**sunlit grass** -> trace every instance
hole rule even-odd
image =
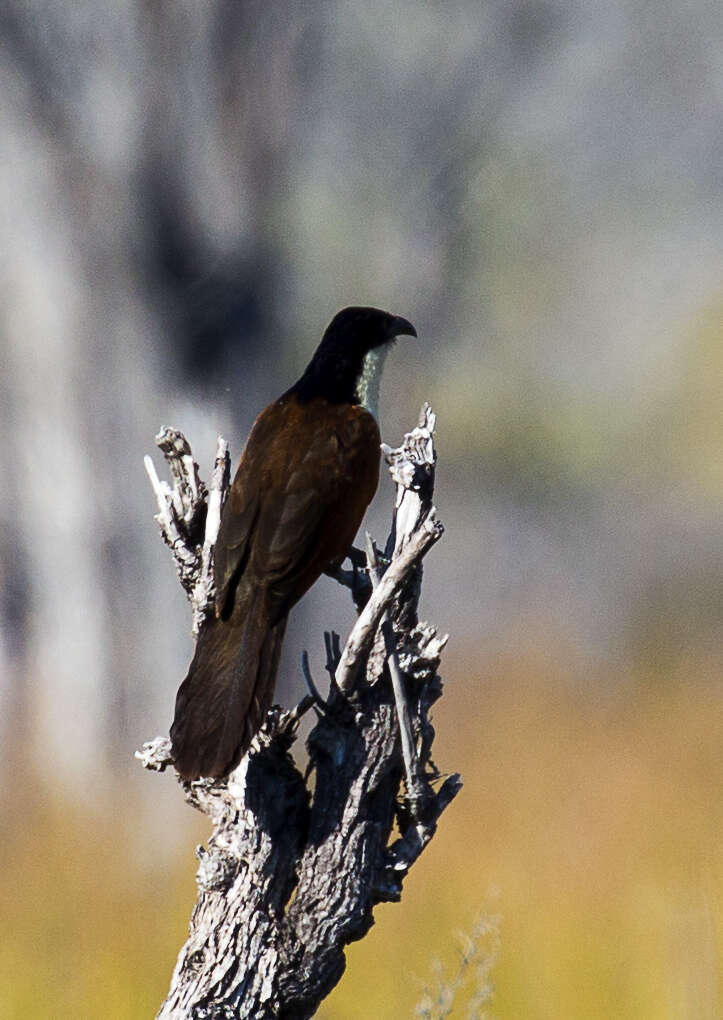
[[[702,1020],[723,1016],[720,984],[723,931],[723,694],[710,661],[682,663],[666,678],[627,678],[612,695],[604,677],[580,677],[529,652],[478,665],[473,655],[447,662],[448,691],[438,710],[437,764],[462,769],[467,785],[443,819],[437,836],[408,878],[402,903],[377,908],[377,923],[365,940],[349,948],[347,974],[319,1013],[328,1020],[410,1017],[432,975],[435,956],[452,972],[457,958],[456,931],[470,930],[481,912],[501,915],[500,943],[491,978],[495,991],[490,1013],[499,1018]],[[0,1017],[4,1020],[65,1017],[134,1020],[155,1015],[185,933],[193,895],[193,834],[189,828],[187,849],[151,870],[137,861],[138,818],[129,804],[117,818],[31,795],[6,803],[0,902],[5,934],[0,944]],[[464,994],[450,1015],[465,1017]]]

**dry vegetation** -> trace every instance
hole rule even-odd
[[[720,979],[723,941],[722,755],[723,697],[716,681],[721,664],[702,657],[678,663],[665,677],[626,677],[612,694],[610,684],[562,665],[538,643],[535,650],[483,662],[482,676],[475,676],[475,650],[447,657],[448,692],[439,713],[440,758],[461,763],[467,784],[434,845],[409,878],[402,906],[378,908],[376,928],[350,951],[348,973],[319,1015],[330,1020],[412,1017],[437,958],[453,973],[458,953],[455,931],[471,929],[480,910],[502,915],[491,1012],[497,1018],[621,1017],[711,1020],[721,1015]],[[122,803],[123,822],[25,793],[24,799],[4,803],[6,821],[0,907],[7,935],[0,944],[1,1017],[5,1020],[102,1016],[106,1020],[133,1020],[153,1014],[163,995],[193,897],[191,846],[204,830],[188,831],[185,850],[166,867],[149,871],[142,866],[142,839],[131,802]],[[450,1016],[467,1016],[464,989]]]

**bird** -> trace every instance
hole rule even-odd
[[[386,355],[398,336],[418,336],[409,320],[372,307],[346,307],[334,315],[306,369],[296,383],[258,415],[251,429],[223,510],[213,558],[216,593],[214,610],[202,624],[188,673],[178,689],[170,735],[175,769],[184,780],[225,777],[237,766],[263,722],[272,701],[283,638],[289,612],[325,570],[342,564],[379,482],[381,439],[377,420],[380,380]]]

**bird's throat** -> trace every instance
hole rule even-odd
[[[356,389],[356,393],[359,403],[363,406],[378,420],[380,385],[384,365],[390,344],[385,343],[367,352],[364,357]]]

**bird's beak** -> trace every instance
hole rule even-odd
[[[400,317],[395,317],[391,323],[390,332],[393,337],[405,335],[417,338],[417,333],[415,328],[407,319]]]

